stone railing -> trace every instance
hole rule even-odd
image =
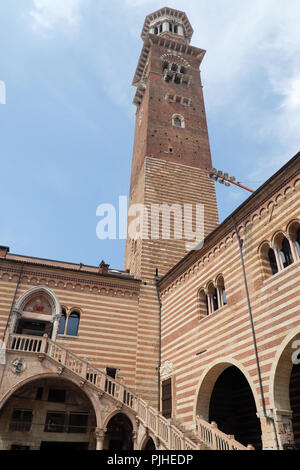
[[[55,342],[49,339],[46,334],[42,337],[14,334],[10,334],[7,339],[6,344],[7,350],[17,351],[29,353],[35,353],[41,356],[45,355],[60,364],[62,368],[65,368],[80,377],[88,384],[97,388],[100,392],[104,392],[134,411],[137,417],[144,425],[149,430],[158,438],[167,449],[174,450],[199,450],[202,441],[209,448],[221,450],[246,450],[247,448],[243,446],[233,439],[220,431],[215,427],[200,418],[197,420],[199,445],[191,440],[169,420],[165,418],[155,409],[138,396],[122,383],[110,377],[103,372],[77,356]]]
[[[197,416],[197,434],[200,440],[206,444],[209,447],[214,450],[255,450],[253,446],[249,444],[247,447],[236,441],[234,437],[226,434],[219,430],[217,424],[213,422],[210,424],[199,416]]]

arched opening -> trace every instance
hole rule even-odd
[[[218,297],[218,302],[221,308],[222,307],[227,305],[227,303],[226,292],[224,279],[222,275],[218,277],[216,282]]]
[[[284,449],[284,444],[291,445],[295,445],[297,450],[300,450],[300,332],[291,339],[287,339],[284,346],[278,354],[278,359],[276,362],[274,373],[273,392],[274,407],[278,412],[278,417],[283,424],[283,429],[279,430],[280,438]]]
[[[120,412],[112,417],[108,423],[104,443],[104,450],[133,450],[133,427],[131,422],[129,418],[125,415]]]
[[[59,334],[64,335],[65,331],[66,321],[66,311],[63,307],[60,321],[59,332]]]
[[[290,224],[288,231],[290,239],[294,245],[294,250],[296,257],[296,258],[300,259],[300,223],[297,221],[295,221]]]
[[[275,236],[274,241],[274,245],[277,249],[281,264],[282,269],[284,269],[289,266],[293,263],[293,258],[290,243],[283,233],[279,233]]]
[[[291,373],[290,381],[289,385],[290,403],[291,409],[293,413],[292,416],[292,423],[295,445],[297,450],[300,450],[300,364],[294,364]]]
[[[142,448],[142,450],[145,450],[152,451],[156,450],[156,448],[155,444],[153,440],[149,435],[145,442]]]
[[[278,272],[278,267],[276,257],[274,250],[270,246],[269,242],[264,242],[261,247],[260,250],[260,256],[262,264],[264,275],[266,279],[270,277]]]
[[[202,318],[208,315],[209,315],[208,300],[207,296],[204,289],[201,289],[199,292],[198,297],[199,295],[200,313],[200,317]]]
[[[78,330],[79,326],[80,316],[78,312],[73,312],[68,316],[67,329],[66,334],[70,336],[77,336],[78,334]]]
[[[93,406],[85,393],[73,383],[65,379],[53,377],[34,380],[18,388],[9,398],[1,410],[0,431],[3,450],[48,450],[52,449],[67,450],[95,450],[95,442],[94,433],[96,426],[96,418]]]
[[[214,365],[205,375],[201,383],[197,400],[196,414],[202,417],[209,422],[215,422],[220,430],[229,435],[233,435],[237,441],[246,446],[251,443],[258,450],[262,448],[261,437],[261,430],[260,421],[257,417],[257,407],[249,380],[238,367],[227,362],[222,362]]]
[[[61,309],[59,301],[57,297],[53,291],[47,287],[41,286],[39,287],[35,287],[22,294],[17,301],[14,308],[10,323],[10,331],[16,333],[23,335],[36,336],[42,336],[46,334],[51,337],[52,341],[56,339],[59,321],[61,316]]]
[[[210,314],[218,310],[219,308],[219,300],[218,291],[217,289],[212,282],[210,282],[207,288],[208,298],[208,302],[209,312]]]

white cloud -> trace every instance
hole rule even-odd
[[[48,33],[56,27],[58,26],[68,27],[73,26],[78,23],[79,17],[80,17],[79,12],[82,0],[33,0],[34,5],[30,12],[30,15],[32,19],[32,26],[35,31],[42,33]]]

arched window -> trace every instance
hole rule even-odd
[[[66,310],[64,309],[62,309],[62,311],[60,323],[59,332],[58,334],[63,335],[65,333],[66,319]]]
[[[174,114],[172,117],[172,122],[173,126],[180,128],[185,128],[185,120],[183,116],[178,114]]]
[[[169,69],[169,63],[166,61],[164,61],[163,64],[162,69],[163,67],[163,70]]]
[[[171,67],[171,70],[176,72],[178,69],[178,68],[177,64],[173,63]]]
[[[282,241],[281,248],[279,252],[280,254],[283,267],[284,269],[293,263],[293,261],[290,244],[288,239],[286,238],[285,237]]]
[[[185,67],[182,66],[180,70],[180,73],[185,74],[186,72],[186,71]]]
[[[297,230],[295,243],[297,251],[299,257],[300,259],[300,226],[298,230]]]
[[[288,232],[289,236],[289,240],[290,239],[293,246],[294,255],[295,259],[300,259],[300,223],[297,221],[293,221],[289,226]]]
[[[158,32],[158,27],[154,27],[154,34],[156,34],[157,36]]]
[[[212,295],[212,301],[213,311],[215,311],[219,309],[219,305],[218,292],[216,288],[215,287]]]
[[[219,304],[220,308],[226,305],[227,305],[227,301],[226,294],[225,285],[223,276],[219,276],[216,282],[218,294]]]
[[[268,257],[271,270],[273,275],[277,273],[278,272],[278,268],[275,254],[274,250],[271,248],[269,248],[268,253]]]
[[[175,75],[174,79],[174,83],[177,84],[181,84],[181,77],[179,75]]]
[[[78,312],[73,312],[68,316],[67,330],[66,334],[72,336],[77,336],[78,332],[78,331],[80,316]]]
[[[174,27],[174,33],[176,33],[177,35],[178,31],[178,27],[176,24]]]
[[[199,292],[200,313],[200,316],[203,317],[209,315],[209,311],[208,298],[206,294],[204,289],[201,289]]]
[[[177,127],[183,127],[181,126],[182,122],[181,124],[181,119],[177,116],[176,118],[175,116],[174,122],[174,126]]]
[[[277,261],[275,250],[277,248],[273,248],[268,241],[265,241],[261,246],[259,252],[260,257],[262,264],[264,276],[265,280],[266,279],[277,273],[279,269]]]

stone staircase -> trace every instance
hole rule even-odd
[[[111,397],[122,406],[128,407],[145,427],[152,432],[155,437],[159,439],[167,450],[185,450],[189,451],[196,450],[249,450],[251,446],[246,447],[234,440],[234,436],[228,436],[217,429],[215,423],[210,424],[197,416],[196,431],[186,431],[180,422],[167,419],[122,383],[112,378],[57,343],[51,340],[47,336],[41,337],[13,334],[9,334],[6,340],[6,348],[8,352],[22,352],[35,354],[40,361],[46,357],[57,364],[61,371],[65,369],[79,377],[83,385],[95,388],[100,394],[104,393]]]

